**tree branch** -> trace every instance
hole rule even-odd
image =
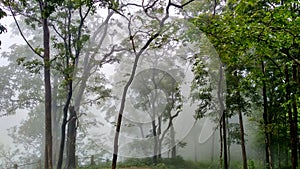
[[[40,57],[43,58],[43,56],[35,50],[32,46],[28,41],[23,33],[23,31],[22,31],[18,22],[16,19],[15,14],[12,9],[10,3],[9,4],[9,9],[12,14],[14,20],[21,36],[26,43],[32,51]]]

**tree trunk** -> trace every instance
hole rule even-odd
[[[57,169],[61,169],[62,168],[63,158],[64,153],[65,141],[65,134],[67,122],[67,110],[65,111],[64,109],[64,115],[63,120],[61,126],[61,139],[60,143],[59,156],[57,165]]]
[[[53,168],[52,161],[52,117],[51,108],[52,108],[51,104],[52,100],[51,95],[51,87],[50,60],[50,34],[48,24],[48,18],[46,18],[43,14],[46,7],[47,9],[47,3],[45,0],[44,4],[41,3],[40,5],[42,18],[43,36],[44,56],[43,60],[44,64],[44,74],[45,94],[45,162],[44,160],[45,169],[51,169]]]
[[[158,125],[157,129],[158,127],[157,134],[157,138],[158,142],[157,140],[158,144],[157,151],[157,156],[160,160],[161,157],[162,145],[163,138],[164,139],[162,135],[161,137],[162,133],[161,129],[162,125],[162,116],[158,116]],[[157,92],[156,90],[155,92]]]
[[[215,161],[214,160],[214,156],[215,148],[214,150],[215,146],[215,131],[212,136],[212,140],[211,153],[211,162]]]
[[[239,79],[238,75],[236,76],[238,79],[238,87],[237,92],[238,104],[238,115],[239,119],[240,133],[241,145],[242,153],[243,165],[243,169],[247,169],[248,168],[247,161],[247,156],[246,152],[245,141],[244,137],[245,135],[244,131],[243,116],[241,108],[242,104],[241,106],[241,97],[239,85]]]
[[[67,141],[67,152],[66,165],[66,169],[72,169],[76,168],[76,161],[75,157],[76,147],[76,128],[77,116],[76,112],[74,108],[74,106],[70,106],[69,113],[70,111],[70,117],[68,121]]]
[[[292,168],[290,169],[296,169],[297,167],[297,147],[297,143],[295,142],[294,135],[297,135],[297,133],[295,133],[294,121],[293,117],[292,106],[289,102],[288,104],[287,109],[288,107],[288,118],[290,129],[290,133],[291,151],[291,158]],[[285,68],[286,84],[286,102],[288,102],[291,100],[291,90],[289,74],[288,66],[286,64]]]
[[[56,76],[54,76],[53,81],[52,99],[52,125],[53,143],[53,164],[56,164],[58,158],[59,150],[59,146],[57,146],[59,143],[59,136],[60,138],[59,128],[58,130],[60,116],[57,114],[60,110],[58,108],[58,102],[57,104],[58,98],[57,99],[58,91],[58,77]]]
[[[136,55],[135,59],[130,77],[125,86],[123,90],[121,102],[120,109],[119,109],[117,121],[115,134],[114,138],[114,142],[113,153],[112,165],[111,169],[116,169],[118,154],[119,145],[118,147],[119,141],[119,136],[122,122],[122,118],[125,106],[127,92],[134,78],[136,72],[137,66],[140,56],[141,55],[143,51],[141,51]]]
[[[226,124],[225,109],[223,112],[222,120],[223,126],[222,124],[223,128],[223,139],[224,155],[224,169],[228,169],[228,158],[227,154],[228,156],[227,149],[227,139],[226,128]]]
[[[221,142],[220,153],[220,166],[222,169],[222,144],[223,142],[224,160],[224,168],[227,169],[228,169],[227,148],[227,144],[226,129],[226,125],[225,108],[224,103],[222,83],[224,79],[223,78],[223,65],[220,65],[219,69],[218,92],[217,90],[218,101],[220,105],[220,117],[221,115],[220,124],[220,138]]]
[[[238,113],[239,119],[240,129],[240,133],[241,145],[242,151],[243,165],[243,169],[247,169],[248,168],[247,165],[248,167],[247,162],[247,157],[245,145],[244,132],[243,120],[242,115],[241,109],[239,107]]]
[[[148,39],[146,43],[142,46],[138,52],[137,53],[135,44],[134,40],[134,36],[131,33],[131,31],[128,32],[130,32],[129,34],[132,45],[132,48],[135,55],[135,58],[132,69],[129,79],[124,87],[122,95],[120,109],[119,109],[117,122],[115,135],[114,140],[113,154],[112,165],[111,169],[116,169],[117,160],[118,156],[118,148],[120,130],[121,128],[122,118],[125,106],[127,92],[135,76],[138,63],[139,59],[143,52],[147,49],[154,39],[155,39],[162,33],[162,29],[165,24],[165,22],[169,16],[169,8],[167,8],[167,13],[160,22],[159,26],[160,26],[159,30],[157,32],[153,32],[152,36]],[[190,3],[186,3],[185,5],[189,4]],[[129,24],[129,28],[130,26],[130,25],[131,21]],[[170,6],[170,3],[167,5]]]
[[[152,118],[152,129],[154,142],[153,157],[153,162],[156,163],[157,163],[158,153],[158,143],[159,145],[158,141],[159,142],[156,130],[156,126],[155,122],[156,124],[155,119],[155,115],[154,117],[154,121]]]
[[[68,81],[68,84],[67,89],[68,93],[67,97],[66,102],[63,109],[63,118],[61,126],[61,139],[60,146],[59,157],[57,165],[57,169],[61,169],[62,167],[63,159],[65,144],[66,126],[68,122],[67,120],[68,116],[68,112],[70,105],[73,91],[72,80],[70,80],[70,75],[66,75],[65,78],[66,81]],[[67,63],[65,64],[69,65],[68,59],[67,57]]]
[[[270,140],[269,129],[268,123],[269,125],[268,118],[268,111],[267,94],[266,83],[264,79],[263,82],[263,87],[262,91],[263,97],[263,109],[264,107],[263,114],[264,127],[265,139],[265,146],[266,160],[267,168],[269,169],[273,169],[271,153],[270,146]],[[265,72],[265,66],[263,60],[261,64],[262,70],[262,74],[263,72],[264,77],[266,77]]]
[[[298,148],[298,118],[297,101],[297,94],[296,94],[298,90],[298,73],[297,66],[295,63],[293,66],[293,79],[295,83],[295,91],[293,99],[293,120],[294,132],[293,139],[295,152],[294,150],[294,156],[296,167],[298,166],[298,156],[297,152]]]
[[[219,122],[219,129],[220,143],[220,152],[219,157],[220,163],[219,161],[220,165],[219,163],[220,166],[220,169],[224,168],[223,167],[223,137],[222,128],[223,128],[222,121],[222,117]]]
[[[227,145],[227,155],[228,159],[227,157],[228,161],[227,164],[228,162],[228,167],[230,167],[231,157],[231,142],[228,142]],[[226,124],[229,124],[229,117],[226,117]],[[228,127],[227,127],[227,133],[231,133],[230,132],[230,128]],[[230,140],[231,139],[229,134],[228,134],[227,139],[228,140]]]
[[[176,151],[175,136],[175,132],[173,124],[172,124],[170,128],[170,132],[171,142],[171,147],[172,149],[171,154],[171,158],[176,158],[177,154]]]

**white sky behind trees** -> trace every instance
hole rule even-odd
[[[24,121],[27,115],[26,111],[22,111],[18,110],[16,114],[2,117],[0,117],[0,144],[2,144],[6,146],[12,146],[12,139],[8,136],[7,129],[8,129],[16,125],[20,124],[23,119]],[[7,28],[7,32],[2,34],[0,34],[1,46],[0,50],[0,54],[2,54],[2,52],[8,51],[11,45],[16,44],[20,44],[25,43],[21,36],[19,35],[13,35],[12,32],[13,32],[11,26],[13,19],[10,15],[1,19],[0,22]],[[1,57],[0,58],[0,66],[3,66],[7,64],[7,60]]]

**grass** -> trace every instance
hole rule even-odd
[[[219,163],[217,162],[213,163],[209,162],[197,162],[184,160],[183,158],[179,157],[178,157],[174,159],[167,158],[161,159],[158,160],[156,164],[153,162],[152,158],[134,159],[127,159],[126,161],[117,163],[118,169],[219,169]],[[111,167],[110,168],[111,163],[109,162],[105,162],[107,163],[102,163],[97,166],[89,167],[82,167],[79,169],[110,169]],[[230,167],[230,169],[241,169],[242,167],[242,163],[240,162],[231,162]],[[256,166],[255,167],[253,163],[251,167],[250,165],[249,168],[254,169],[258,169],[261,167]]]

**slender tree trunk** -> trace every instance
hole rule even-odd
[[[52,161],[52,117],[51,108],[52,108],[51,104],[52,100],[51,95],[51,82],[50,77],[51,79],[50,68],[50,33],[48,25],[48,18],[45,18],[45,16],[43,16],[44,11],[47,6],[47,2],[45,0],[44,4],[39,4],[41,5],[42,21],[43,32],[44,40],[43,38],[44,52],[44,74],[45,94],[45,163],[45,169],[51,169],[53,168]]]
[[[145,136],[143,128],[143,124],[142,123],[138,123],[137,125],[139,129],[141,134],[141,138],[145,138]]]
[[[277,144],[277,149],[278,163],[278,168],[281,169],[281,160],[282,162],[281,156],[281,152],[282,154],[279,142]],[[278,132],[278,134],[279,134],[279,133]]]
[[[76,129],[77,115],[74,106],[70,106],[69,113],[70,111],[70,116],[68,124],[67,141],[67,152],[66,169],[75,169],[76,167],[75,150],[76,152]]]
[[[59,146],[57,146],[59,143],[59,136],[60,138],[58,126],[59,122],[58,114],[57,114],[59,110],[58,109],[58,102],[57,104],[58,98],[57,99],[58,91],[58,77],[56,76],[54,76],[53,81],[52,99],[52,125],[53,143],[53,164],[56,164],[58,155]]]
[[[171,158],[176,158],[177,154],[176,151],[175,136],[175,132],[173,124],[171,124],[170,130],[171,144],[172,151],[171,152]]]
[[[228,167],[230,167],[231,157],[231,142],[228,142],[227,145],[227,151],[228,163]],[[230,140],[231,139],[229,134],[230,132],[230,130],[228,126],[227,128],[227,134],[228,132],[227,140]],[[226,117],[226,124],[229,124],[229,117]]]
[[[198,160],[197,152],[198,154],[198,148],[196,147],[198,147],[197,143],[198,141],[198,137],[197,136],[199,135],[194,134],[194,139],[193,137],[194,143],[194,161],[197,162]]]
[[[212,140],[211,153],[211,162],[215,161],[214,160],[214,154],[215,148],[214,150],[215,146],[215,131],[212,136]]]
[[[247,156],[245,144],[245,137],[244,139],[245,134],[244,131],[243,116],[241,108],[242,104],[241,106],[241,97],[239,85],[239,80],[240,82],[238,75],[236,74],[238,85],[237,83],[238,87],[237,91],[238,105],[238,114],[240,130],[241,147],[242,151],[243,167],[243,169],[247,169],[248,168],[247,161]]]
[[[223,139],[224,155],[224,169],[228,169],[228,158],[227,154],[228,156],[227,149],[227,141],[226,126],[226,122],[225,111],[224,109],[222,118],[223,128]]]
[[[67,122],[68,115],[68,111],[70,106],[73,90],[72,84],[72,80],[70,80],[70,75],[66,75],[65,78],[66,81],[68,81],[68,84],[67,89],[68,93],[67,97],[66,102],[63,109],[63,118],[61,126],[61,139],[60,146],[59,157],[57,165],[57,169],[61,169],[62,167],[63,159],[65,144],[66,127],[68,120]],[[69,65],[68,61],[67,60],[67,65]]]
[[[292,99],[293,99],[292,105],[293,109],[293,125],[294,129],[293,140],[294,144],[293,148],[295,149],[293,154],[294,156],[296,168],[298,165],[298,152],[297,154],[298,146],[298,117],[297,102],[298,80],[298,73],[297,66],[295,63],[293,66],[293,80],[295,83],[295,87],[294,85],[295,90],[293,91],[295,91]]]
[[[296,95],[297,95],[296,85],[293,86],[295,90],[292,91],[294,91],[291,99],[292,99],[292,116],[290,124],[291,126],[292,131],[291,134],[291,140],[292,158],[292,169],[297,168],[298,162],[298,156],[297,149],[298,151],[297,136],[298,136],[297,129],[298,114],[297,105],[297,100]],[[297,67],[298,66],[294,65],[292,66],[293,80],[297,85]]]
[[[136,55],[132,70],[130,77],[123,90],[121,102],[120,108],[118,114],[116,129],[115,134],[114,141],[113,154],[112,165],[111,169],[116,169],[118,155],[119,143],[119,136],[122,122],[122,118],[125,106],[127,92],[134,78],[136,72],[137,66],[140,56],[141,55],[143,51]]]
[[[223,65],[220,65],[219,70],[218,90],[217,92],[218,100],[218,101],[220,105],[220,117],[221,115],[220,124],[220,138],[221,142],[220,159],[220,164],[222,168],[222,144],[223,142],[224,160],[224,168],[227,169],[228,169],[227,148],[227,144],[226,127],[226,119],[224,102],[223,93],[222,83],[224,79],[223,78]]]
[[[220,144],[220,151],[219,158],[220,162],[219,160],[220,165],[219,163],[220,166],[220,169],[224,168],[223,167],[223,138],[222,127],[223,129],[222,120],[222,116],[219,123],[220,128],[219,126],[219,130]]]
[[[263,87],[262,91],[263,97],[263,106],[264,108],[263,113],[263,117],[265,128],[264,126],[265,140],[265,146],[266,160],[267,168],[269,169],[273,169],[271,153],[270,148],[270,140],[269,129],[268,123],[269,125],[268,118],[268,109],[267,96],[267,92],[266,83],[264,79],[263,81]],[[263,60],[261,64],[262,70],[262,74],[263,72],[264,77],[266,77],[265,72],[265,66]]]
[[[298,68],[297,77],[297,89],[299,92],[300,86],[300,65],[298,65],[297,68]],[[298,129],[299,131],[298,126],[298,120],[297,123],[297,136],[298,150],[298,159],[300,156],[300,143],[299,136],[298,131],[299,133]],[[298,97],[299,97],[299,95],[295,95]]]
[[[162,131],[161,132],[162,122],[162,116],[158,116],[158,123],[157,138],[158,145],[157,150],[158,148],[157,152],[157,156],[159,160],[161,158],[162,144],[163,139],[164,139],[162,135],[161,137]],[[157,92],[156,90],[155,92]]]
[[[156,163],[157,163],[158,153],[158,138],[156,130],[156,126],[155,115],[154,117],[154,121],[152,118],[152,129],[154,142],[153,157],[153,162]]]
[[[295,143],[294,135],[298,135],[296,134],[294,129],[295,129],[293,121],[294,121],[293,117],[292,106],[290,103],[288,103],[288,118],[290,129],[290,133],[291,151],[291,158],[292,168],[290,169],[296,169],[297,167],[297,147],[297,143]],[[288,102],[291,100],[291,92],[290,79],[289,70],[288,66],[285,66],[286,86],[286,102]]]
[[[247,157],[245,143],[244,134],[245,136],[244,132],[244,128],[242,114],[241,110],[239,107],[238,114],[239,118],[240,130],[241,146],[242,150],[243,166],[243,169],[247,169],[248,168],[247,161]]]
[[[135,76],[138,62],[140,57],[145,50],[147,49],[154,39],[155,39],[162,33],[162,29],[164,26],[166,21],[169,17],[169,8],[171,5],[170,0],[167,6],[166,10],[166,14],[162,19],[159,24],[160,27],[158,31],[153,33],[152,35],[137,53],[135,44],[134,40],[134,37],[129,30],[130,34],[130,38],[132,45],[133,51],[135,54],[135,58],[132,69],[129,79],[124,87],[122,95],[120,109],[119,109],[117,122],[115,135],[114,139],[114,143],[112,165],[111,169],[116,169],[118,154],[118,148],[120,130],[121,128],[122,118],[125,106],[127,92]],[[183,8],[186,5],[190,3],[191,2],[189,2],[179,7]],[[130,26],[130,22],[129,22],[129,28]]]

